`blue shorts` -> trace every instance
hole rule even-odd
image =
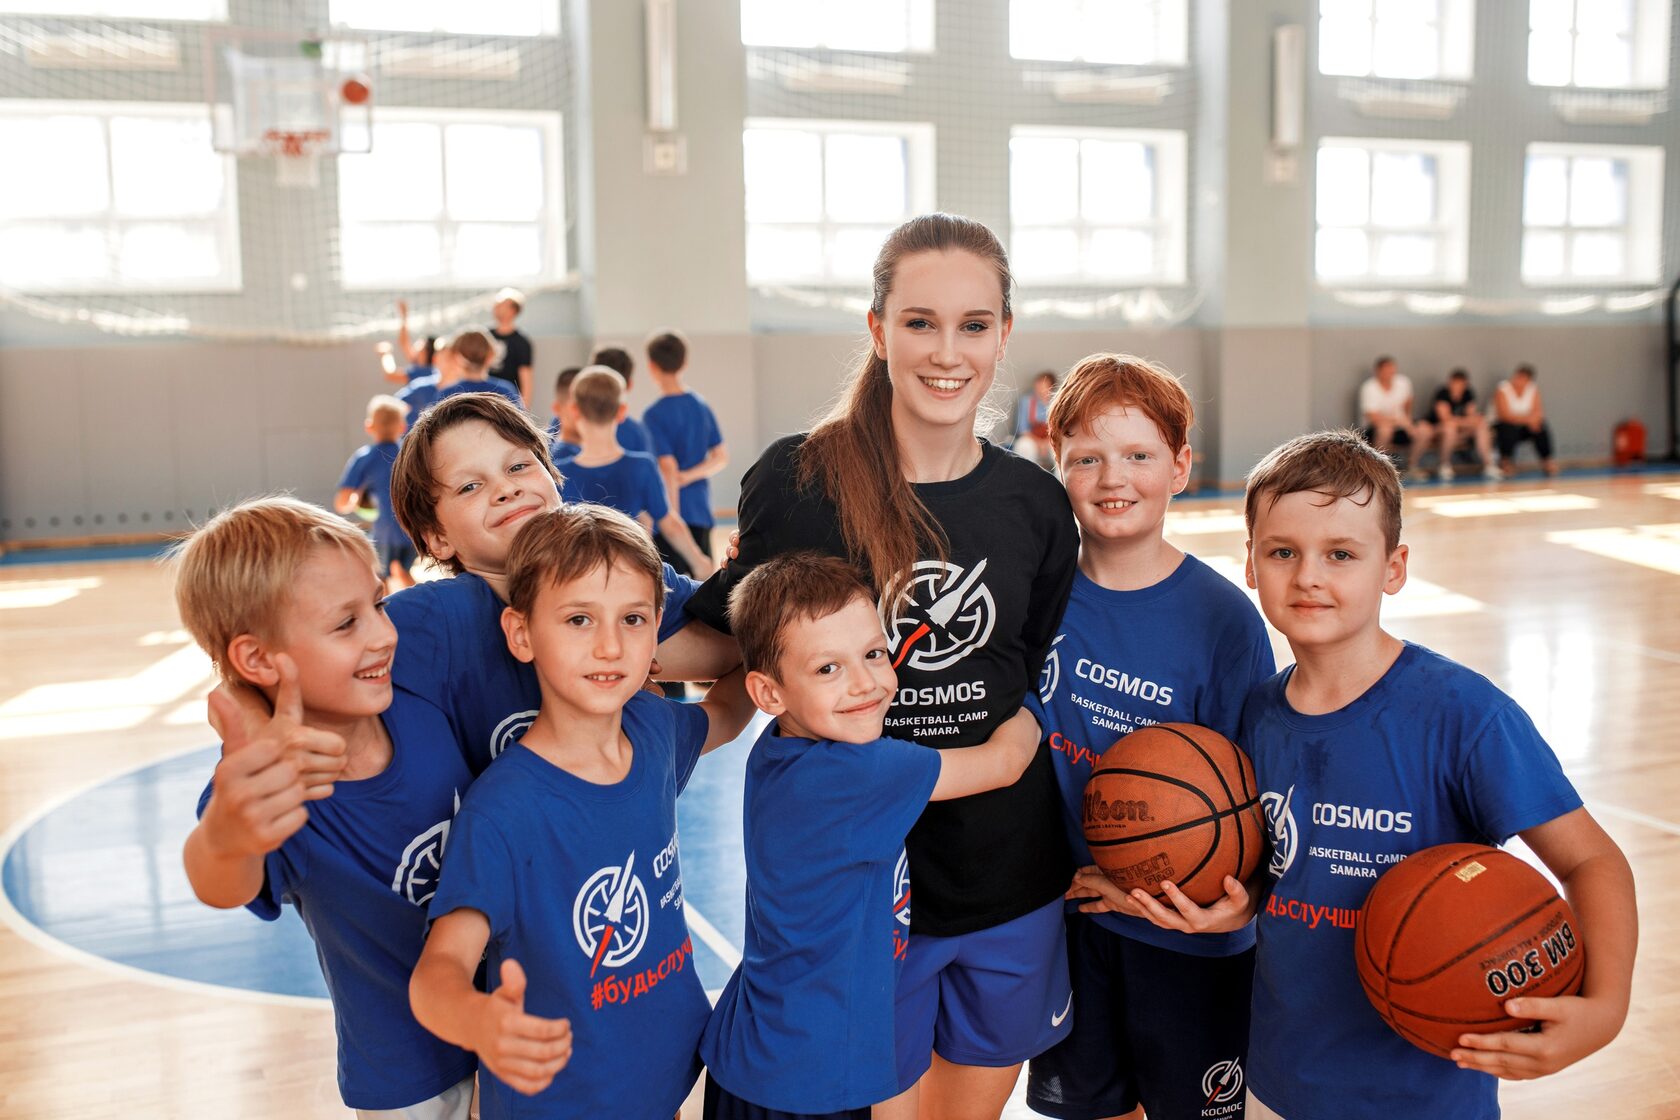
[[[1007,1067],[1037,1055],[1064,1038],[1070,1029],[1072,994],[1068,978],[1062,899],[1057,900],[1018,918],[987,929],[949,937],[912,934],[897,990],[895,1017],[900,1092],[914,1084],[929,1067],[933,1053],[956,1065]]]
[[[708,1076],[704,1091],[703,1108],[703,1120],[870,1120],[871,1109],[867,1107],[821,1113],[795,1113],[760,1107],[735,1096]]]
[[[395,543],[374,543],[379,567],[379,574],[382,579],[389,575],[390,564],[394,560],[400,563],[404,570],[412,569],[418,559],[418,553],[414,546],[406,540]]]
[[[1150,1120],[1195,1120],[1212,1115],[1224,1120],[1242,1120],[1254,948],[1229,957],[1192,956],[1137,941],[1110,930],[1083,914],[1067,915],[1069,966],[1078,1003],[1072,1032],[1058,1045],[1033,1059],[1029,1071],[1027,1103],[1035,1112],[1064,1120],[1090,1120],[1127,1114],[1141,1102]]]

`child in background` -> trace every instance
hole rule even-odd
[[[388,591],[392,592],[413,585],[414,580],[410,570],[417,558],[416,551],[396,519],[390,496],[390,480],[398,449],[398,442],[406,426],[406,406],[393,396],[381,395],[370,399],[364,426],[372,442],[353,453],[345,466],[334,501],[337,513],[348,515],[371,501],[376,513],[372,531],[379,571]]]
[[[665,480],[671,506],[677,510],[703,555],[712,555],[711,529],[715,523],[708,480],[728,466],[729,458],[714,412],[704,400],[687,388],[683,378],[688,352],[687,341],[681,333],[667,329],[650,337],[646,348],[649,366],[661,395],[644,413],[643,422],[653,440],[661,473]],[[655,538],[665,559],[681,569],[680,556],[661,534]]]
[[[700,1044],[709,1071],[704,1113],[707,1120],[762,1120],[823,1117],[869,1120],[871,1107],[900,1093],[894,1041],[895,992],[909,937],[910,897],[904,838],[929,801],[967,796],[1013,784],[1038,752],[1038,726],[1026,711],[1005,722],[984,745],[938,750],[882,736],[882,724],[898,683],[872,593],[852,565],[835,557],[801,551],[773,558],[746,575],[730,594],[730,616],[748,671],[746,687],[757,707],[776,717],[759,737],[747,762],[744,799],[747,912],[743,961],[725,987]],[[894,1115],[915,1116],[915,1088],[909,1089]]]
[[[436,372],[433,362],[436,345],[436,337],[426,336],[418,346],[412,342],[408,324],[408,307],[406,301],[398,300],[396,305],[399,313],[399,329],[396,347],[408,364],[406,371],[398,370],[391,342],[381,341],[375,348],[380,356],[383,376],[386,381],[399,385],[406,385]]]
[[[580,436],[581,448],[576,456],[555,464],[563,476],[562,493],[564,500],[610,506],[638,521],[651,535],[657,524],[696,578],[706,578],[714,568],[712,561],[695,544],[680,516],[668,504],[663,480],[652,456],[626,451],[617,442],[614,430],[627,411],[624,383],[618,374],[606,367],[586,367],[573,382],[567,413]]]
[[[508,382],[489,378],[487,372],[497,353],[497,345],[486,332],[470,328],[451,336],[436,353],[437,375],[418,379],[397,392],[395,396],[409,407],[408,420],[411,427],[424,411],[443,398],[466,392],[495,392],[516,404],[521,404],[516,391]]]
[[[1047,435],[1081,530],[1079,570],[1032,707],[1049,738],[1069,842],[1080,867],[1094,863],[1082,829],[1084,794],[1097,757],[1130,731],[1163,722],[1194,723],[1233,738],[1249,690],[1275,672],[1270,640],[1258,611],[1234,583],[1164,540],[1164,522],[1171,501],[1189,482],[1194,409],[1187,393],[1170,371],[1130,355],[1095,354],[1077,363],[1061,384],[1048,411]],[[1220,1063],[1241,1064],[1247,1044],[1255,934],[1251,923],[1219,937],[1197,937],[1181,927],[1159,929],[1127,898],[1121,912],[1080,912],[1078,902],[1094,896],[1076,879],[1067,913],[1068,958],[1076,1005],[1069,1037],[1031,1061],[1027,1103],[1040,1114],[1077,1120],[1122,1116],[1142,1103],[1151,1120],[1198,1120],[1210,1103],[1203,1074]],[[1240,1083],[1233,1080],[1228,1097],[1212,1103],[1236,1105],[1221,1117],[1241,1117]],[[1247,914],[1247,894],[1231,879],[1232,908]]]
[[[222,513],[192,535],[177,552],[176,598],[183,622],[217,667],[222,684],[210,697],[211,721],[223,740],[223,755],[199,804],[200,820],[186,841],[183,860],[196,897],[216,908],[246,907],[266,921],[280,917],[282,903],[292,903],[314,942],[331,999],[338,1041],[338,1079],[343,1102],[364,1116],[397,1114],[440,1120],[468,1120],[476,1062],[471,1054],[435,1039],[415,1021],[406,1001],[407,980],[421,955],[429,900],[455,808],[471,779],[448,727],[431,706],[393,690],[389,671],[398,637],[383,612],[382,592],[367,537],[323,510],[285,497],[252,501]]]
[[[1035,376],[1030,390],[1019,397],[1016,411],[1014,439],[1012,447],[1015,453],[1049,470],[1053,468],[1054,460],[1048,423],[1048,415],[1057,384],[1056,374],[1045,369]]]
[[[640,421],[627,415],[619,424],[616,433],[617,441],[625,450],[647,454],[653,457],[656,453],[652,436]],[[620,347],[605,347],[597,349],[590,359],[590,365],[603,365],[619,374],[625,383],[626,399],[633,380],[634,362],[628,351]]]
[[[517,395],[514,399],[525,408],[533,402],[534,384],[533,380],[534,350],[530,339],[514,325],[522,310],[525,297],[519,290],[507,286],[496,294],[492,310],[495,323],[491,331],[497,346],[496,360],[487,375],[514,388]]]
[[[694,969],[686,924],[675,805],[700,756],[737,737],[753,715],[738,668],[719,681],[699,705],[667,701],[640,690],[650,670],[663,591],[661,561],[646,534],[616,510],[571,506],[534,516],[520,532],[508,561],[509,606],[501,619],[511,653],[535,666],[542,697],[534,721],[469,791],[452,828],[427,944],[411,983],[412,1008],[425,1026],[481,1056],[483,1120],[511,1117],[671,1117],[700,1073],[697,1045],[710,1008]],[[474,989],[481,959],[488,965],[489,995]]]
[[[572,383],[584,367],[574,366],[563,369],[557,376],[551,408],[552,416],[547,429],[550,446],[551,459],[556,462],[573,457],[581,450],[580,437],[567,412]]]

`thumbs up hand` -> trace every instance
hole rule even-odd
[[[524,1013],[526,975],[517,961],[509,959],[502,962],[499,987],[479,1004],[479,1019],[472,1034],[474,1048],[482,1064],[511,1087],[525,1095],[539,1094],[568,1063],[572,1050],[572,1030],[568,1019],[548,1019]]]

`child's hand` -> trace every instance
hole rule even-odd
[[[333,785],[346,764],[346,744],[338,734],[305,726],[297,666],[288,654],[276,654],[275,665],[279,678],[272,712],[264,698],[251,687],[221,684],[209,695],[209,722],[223,740],[223,759],[261,745],[265,752],[278,750],[278,756],[291,764],[304,790],[303,800],[319,800],[331,795]]]
[[[1230,932],[1245,927],[1254,915],[1254,901],[1242,883],[1228,875],[1224,881],[1226,895],[1209,907],[1201,907],[1186,896],[1170,880],[1162,883],[1163,892],[1176,909],[1168,910],[1159,900],[1139,888],[1126,892],[1109,881],[1099,868],[1091,866],[1079,870],[1067,895],[1071,900],[1097,895],[1097,900],[1080,906],[1082,913],[1116,912],[1143,918],[1162,928],[1189,933],[1209,933]]]
[[[501,983],[497,990],[479,1001],[479,1018],[472,1031],[471,1046],[484,1066],[521,1094],[534,1095],[544,1090],[569,1061],[572,1050],[572,1032],[569,1020],[541,1018],[524,1013],[526,978],[521,966],[510,958],[501,965]]]
[[[739,558],[740,533],[739,527],[730,533],[726,549],[726,555],[729,560],[735,560]]]
[[[397,299],[396,306],[400,319],[406,322],[409,311],[406,299]]]
[[[1517,1080],[1537,1078],[1557,1072],[1602,1048],[1617,1035],[1625,1018],[1626,1006],[1606,998],[1570,996],[1553,998],[1521,997],[1505,1001],[1505,1009],[1511,1016],[1538,1021],[1539,1032],[1514,1031],[1460,1036],[1460,1048],[1452,1050],[1451,1057],[1461,1068],[1479,1070],[1504,1079]]]

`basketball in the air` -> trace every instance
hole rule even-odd
[[[1381,1016],[1404,1038],[1430,1053],[1446,1058],[1462,1034],[1512,1031],[1532,1025],[1505,1013],[1504,1002],[1517,996],[1552,997],[1575,994],[1581,987],[1586,956],[1579,925],[1569,904],[1538,871],[1513,855],[1485,845],[1460,843],[1426,848],[1387,870],[1370,891],[1355,925],[1355,962],[1366,994]]]
[[[1226,875],[1245,881],[1257,867],[1262,851],[1263,824],[1253,766],[1245,754],[1223,735],[1198,725],[1171,723],[1144,727],[1122,738],[1100,757],[1086,786],[1082,826],[1094,860],[1110,880],[1124,890],[1141,889],[1160,896],[1162,882],[1171,880],[1191,900],[1206,906],[1223,897]]]

